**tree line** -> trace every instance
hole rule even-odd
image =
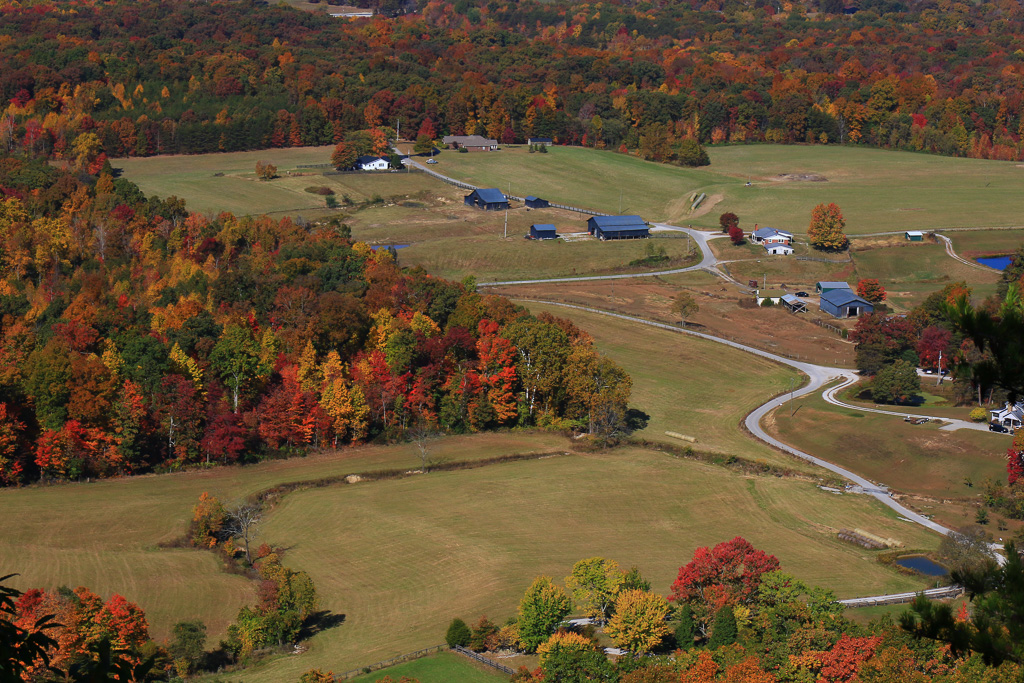
[[[351,132],[399,124],[409,138],[476,133],[510,144],[543,135],[559,142],[622,150],[660,161],[701,164],[700,143],[780,143],[851,144],[995,159],[1021,159],[1024,10],[1014,2],[947,3],[873,0],[846,17],[828,0],[777,3],[766,0],[716,0],[658,5],[555,3],[422,0],[406,14],[347,22],[278,5],[241,2],[202,4],[118,0],[111,3],[17,3],[3,6],[0,142],[6,149],[70,159],[88,148],[113,156],[208,152],[340,143]]]
[[[590,337],[569,322],[546,315],[536,317],[501,297],[477,293],[472,278],[456,284],[398,265],[393,252],[352,241],[338,223],[300,224],[289,219],[237,218],[224,212],[212,220],[189,212],[179,199],[145,198],[135,185],[102,172],[60,170],[34,160],[9,156],[0,159],[0,385],[0,481],[7,485],[40,480],[68,480],[236,462],[367,441],[403,439],[412,432],[455,433],[522,426],[574,430],[603,438],[624,429],[631,381],[623,370],[595,350]]]

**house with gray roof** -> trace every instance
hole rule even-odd
[[[477,135],[451,135],[443,137],[442,142],[451,149],[458,149],[463,148],[469,151],[494,151],[498,149],[498,141]]]
[[[991,418],[991,422],[997,423],[1010,429],[1015,430],[1021,427],[1024,422],[1024,402],[1019,402],[1015,404],[1011,404],[1007,402],[1004,408],[990,411]]]
[[[793,234],[770,227],[757,228],[750,234],[750,241],[756,244],[780,244],[791,245],[793,238]]]

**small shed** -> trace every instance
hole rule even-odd
[[[649,237],[649,225],[638,215],[622,215],[620,216],[595,216],[588,219],[588,232],[601,240],[612,239],[633,239]]]
[[[779,255],[788,256],[795,252],[793,248],[787,244],[766,244],[763,245],[768,255]]]
[[[509,203],[507,197],[499,190],[495,188],[481,188],[475,190],[464,198],[464,203],[468,206],[472,206],[490,211],[493,210],[504,210],[509,208]]]
[[[924,237],[924,233],[920,231],[905,231],[905,238],[909,241],[915,242],[919,242],[923,241]]]
[[[529,145],[534,145],[551,146],[553,142],[552,138],[548,137],[531,137],[527,139]]]
[[[837,289],[824,292],[820,298],[820,309],[836,318],[843,318],[856,317],[873,312],[874,308],[872,304],[848,289],[843,290]]]
[[[525,198],[525,205],[530,208],[548,208],[550,205],[549,201],[532,195]]]
[[[556,239],[557,237],[556,227],[552,224],[533,224],[530,228],[530,237],[533,239],[543,240],[544,239]]]
[[[794,313],[807,312],[806,304],[798,297],[792,294],[785,294],[781,300],[782,304],[789,310]]]
[[[782,290],[768,289],[763,290],[758,290],[756,293],[756,298],[758,306],[764,306],[766,301],[770,301],[773,304],[780,304],[785,294]]]
[[[816,293],[823,294],[830,291],[841,290],[851,290],[850,285],[846,282],[838,282],[820,281],[816,283]]]

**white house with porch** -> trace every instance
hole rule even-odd
[[[1014,405],[1006,403],[1004,409],[990,410],[991,421],[999,424],[1013,430],[1019,429],[1024,422],[1024,402],[1019,402]]]
[[[385,158],[377,156],[360,156],[357,161],[356,167],[360,170],[365,171],[375,171],[388,170],[390,166],[390,162]]]

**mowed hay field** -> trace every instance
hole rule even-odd
[[[680,566],[690,560],[697,546],[713,545],[739,535],[780,558],[784,569],[810,582],[831,587],[844,597],[921,588],[923,583],[876,563],[872,552],[837,541],[835,530],[851,526],[898,538],[912,548],[934,548],[938,537],[900,520],[872,499],[856,495],[836,496],[803,481],[738,475],[722,468],[641,449],[623,448],[608,452],[570,455],[455,472],[438,472],[406,479],[309,490],[288,495],[271,515],[264,530],[265,538],[289,544],[288,563],[309,572],[325,595],[325,607],[346,615],[344,624],[312,638],[306,655],[279,658],[247,673],[245,681],[291,681],[311,666],[344,670],[440,642],[453,615],[472,621],[484,613],[499,623],[514,613],[520,597],[535,575],[547,574],[561,583],[577,560],[598,555],[615,559],[626,567],[635,564],[660,593],[666,593]]]
[[[267,214],[290,215],[301,214],[307,218],[337,212],[326,210],[324,196],[304,192],[305,188],[324,186],[331,188],[340,204],[346,194],[354,202],[361,202],[374,197],[411,196],[434,187],[438,182],[421,173],[379,173],[323,175],[323,169],[299,169],[299,165],[329,163],[333,147],[320,147],[271,149],[258,151],[116,159],[111,161],[114,168],[121,169],[123,177],[137,184],[145,194],[165,197],[173,195],[186,200],[189,210],[205,214],[214,214],[227,211],[239,216]],[[275,164],[279,177],[269,181],[259,181],[254,173],[257,161]]]
[[[805,234],[813,206],[823,202],[835,202],[843,209],[849,234],[972,226],[1020,226],[1024,205],[1024,168],[1013,162],[962,159],[852,147],[754,145],[707,148],[712,165],[698,169],[687,169],[649,162],[612,152],[582,148],[552,147],[548,154],[528,154],[526,147],[504,148],[496,153],[441,153],[438,171],[475,184],[507,188],[510,181],[515,195],[535,194],[556,201],[618,214],[621,190],[623,213],[638,213],[649,219],[716,229],[718,216],[726,210],[737,213],[745,230],[757,223]],[[707,192],[709,202],[690,213],[687,199],[692,192]]]
[[[243,578],[221,572],[214,554],[200,550],[159,548],[157,544],[182,537],[199,495],[206,490],[227,503],[278,484],[387,468],[416,468],[419,461],[413,446],[408,444],[386,447],[365,447],[256,465],[48,487],[0,490],[0,508],[4,514],[4,532],[0,538],[0,575],[20,573],[11,584],[23,590],[31,587],[86,586],[107,598],[116,591],[145,609],[154,637],[165,638],[175,622],[201,617],[208,626],[211,643],[216,643],[242,606],[255,600],[251,583]],[[483,434],[448,438],[434,446],[435,457],[458,461],[521,453],[562,451],[566,444],[564,437],[545,433]]]
[[[374,683],[388,675],[397,683],[403,676],[416,680],[420,683],[507,683],[508,677],[482,664],[474,663],[466,657],[449,652],[440,653],[394,666],[350,679],[354,683]]]
[[[649,425],[634,436],[684,447],[688,443],[665,435],[668,430],[697,438],[695,450],[729,454],[767,461],[784,467],[824,473],[803,461],[776,451],[746,435],[739,424],[749,412],[774,396],[802,383],[800,375],[793,369],[717,343],[653,327],[565,307],[527,302],[517,302],[526,304],[535,315],[543,312],[569,319],[593,336],[598,349],[618,363],[633,379],[633,388],[630,406],[651,415]]]

